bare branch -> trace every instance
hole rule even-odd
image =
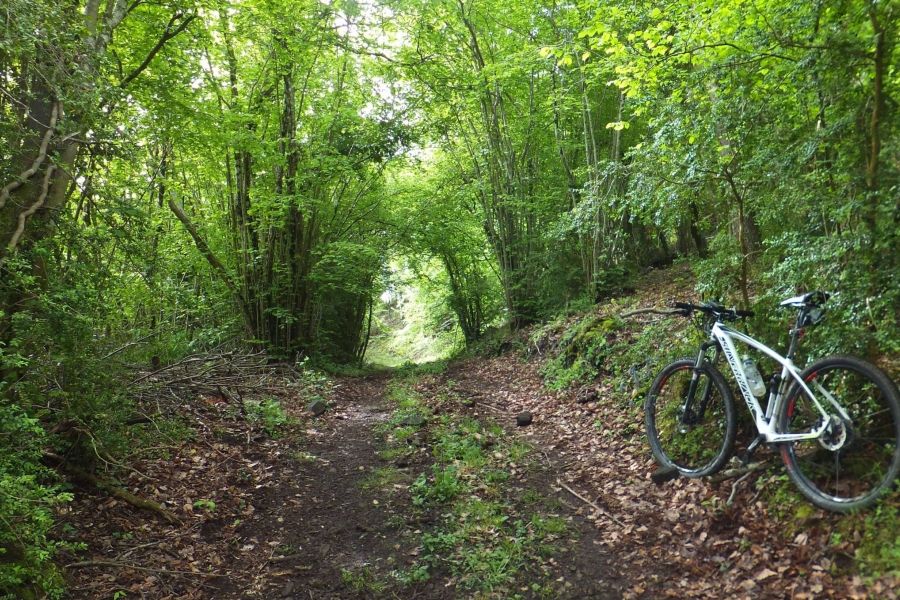
[[[253,334],[251,313],[246,301],[226,268],[199,233],[196,227],[185,212],[173,199],[169,198],[168,205],[171,210],[182,223],[192,238],[197,248],[220,277],[234,297],[241,309],[245,327],[249,336]]]
[[[589,500],[561,481],[560,479],[557,479],[556,483],[574,496],[593,508],[601,514],[608,518],[620,526],[624,527],[623,523],[610,513],[602,508],[594,502]]]
[[[207,573],[191,571],[160,569],[114,561],[98,560],[83,561],[66,564],[65,568],[70,569],[92,567],[111,567],[128,569],[140,571],[170,575],[186,575],[207,578],[214,578],[223,576],[217,573]]]
[[[621,319],[641,314],[647,314],[649,313],[663,315],[677,315],[681,314],[681,310],[677,309],[668,309],[646,308],[636,310],[620,314]]]

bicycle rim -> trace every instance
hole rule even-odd
[[[782,446],[782,456],[792,480],[811,501],[820,507],[839,512],[846,512],[868,506],[893,485],[900,468],[900,424],[895,387],[881,374],[861,361],[827,360],[810,368],[803,378],[829,414],[829,426],[821,438],[788,444]],[[798,389],[787,401],[781,423],[783,433],[803,433],[822,425],[822,417],[807,394]],[[849,415],[849,421],[837,415],[837,411],[829,405],[821,389],[827,390]]]
[[[715,379],[708,368],[701,369],[691,413],[685,416],[684,406],[694,368],[693,360],[685,360],[670,365],[658,377],[651,388],[645,408],[648,438],[655,457],[663,465],[676,467],[682,474],[691,477],[698,477],[711,474],[719,469],[727,459],[734,437],[734,417],[732,403],[725,396],[727,388]],[[708,394],[705,406],[700,406],[707,390]]]

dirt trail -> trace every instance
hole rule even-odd
[[[85,494],[78,497],[69,521],[87,529],[88,551],[77,557],[78,563],[95,563],[70,571],[70,599],[119,598],[241,600],[278,598],[323,600],[357,598],[465,598],[473,594],[456,590],[448,573],[437,572],[424,582],[381,588],[362,580],[369,572],[383,575],[413,565],[421,548],[421,534],[432,526],[435,516],[414,516],[408,486],[417,474],[427,470],[432,459],[427,439],[420,440],[418,451],[397,463],[377,455],[384,445],[376,429],[394,409],[384,396],[390,375],[338,379],[331,400],[332,408],[319,418],[307,415],[301,398],[284,403],[302,422],[291,435],[273,439],[230,420],[216,421],[230,410],[218,399],[210,400],[202,415],[205,429],[178,449],[174,459],[139,465],[146,473],[173,483],[132,489],[152,497],[171,497],[166,504],[180,507],[181,526],[171,527],[118,502]],[[554,450],[544,451],[534,466],[510,481],[512,496],[530,490],[555,500],[562,517],[569,519],[569,531],[541,572],[523,573],[520,587],[526,590],[535,580],[548,581],[557,589],[554,598],[622,598],[627,567],[597,545],[596,527],[580,514],[580,502],[555,484],[559,473],[549,466],[556,461]],[[388,494],[366,484],[385,466],[401,474]],[[426,402],[444,389],[433,377],[420,383]],[[499,415],[489,412],[478,417],[491,420]]]
[[[388,463],[376,453],[383,446],[374,428],[388,418],[391,408],[385,399],[386,376],[341,380],[334,398],[334,409],[316,421],[306,430],[302,461],[288,457],[274,466],[279,484],[268,490],[256,507],[257,517],[241,526],[236,533],[245,541],[271,552],[272,557],[258,568],[251,585],[240,588],[227,579],[219,582],[216,598],[229,599],[273,598],[309,599],[385,598],[464,598],[471,594],[455,590],[445,574],[438,574],[425,582],[380,592],[374,585],[348,579],[347,573],[386,573],[412,565],[419,551],[420,531],[431,524],[430,518],[410,522],[410,498],[404,489],[411,479],[403,480],[388,495],[368,488],[367,481]],[[522,489],[536,489],[559,500],[564,516],[575,518],[570,522],[570,536],[562,542],[548,572],[541,577],[559,583],[556,598],[620,598],[624,587],[620,569],[626,565],[614,565],[597,550],[595,528],[579,512],[565,492],[555,487],[557,472],[544,467],[529,470],[525,478],[514,483]],[[416,457],[402,459],[399,470],[410,475],[425,469],[431,458],[425,441]]]
[[[387,506],[373,503],[371,498],[361,491],[363,481],[381,462],[377,455],[377,441],[373,428],[387,418],[389,410],[384,398],[386,377],[341,380],[333,398],[334,408],[328,415],[309,423],[304,435],[303,450],[287,456],[275,465],[277,485],[270,489],[257,507],[257,518],[239,527],[238,534],[272,555],[247,589],[226,585],[220,588],[221,598],[307,598],[326,599],[347,597],[348,591],[342,584],[342,570],[377,564],[386,558],[390,543],[384,527],[391,515]]]

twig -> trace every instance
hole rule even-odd
[[[486,403],[475,401],[475,405],[481,406],[488,409],[500,414],[509,415],[510,413],[501,409],[495,407]]]
[[[618,315],[623,318],[634,316],[640,314],[648,314],[648,313],[664,315],[669,315],[680,314],[681,311],[677,309],[668,309],[646,308],[642,308],[644,309],[639,309]]]
[[[97,560],[84,561],[76,562],[65,565],[66,569],[84,568],[91,567],[101,567],[105,566],[131,569],[141,571],[164,574],[179,575],[187,575],[208,578],[213,578],[222,577],[223,575],[219,573],[206,573],[191,571],[172,570],[148,567],[113,561]]]
[[[102,361],[108,359],[117,354],[129,348],[139,344],[155,336],[164,331],[163,329],[157,329],[157,330],[143,337],[133,341],[131,341],[107,354],[99,359]]]
[[[132,381],[128,385],[129,387],[146,379],[163,372],[176,368],[180,366],[184,366],[190,363],[203,362],[214,360],[214,357],[210,356],[190,356],[192,357],[187,357],[177,362],[167,365],[155,371],[147,373],[140,377]]]
[[[564,489],[608,518],[620,526],[625,527],[624,523],[623,523],[607,511],[595,503],[589,500],[568,486],[559,479],[555,482]]]
[[[739,477],[765,468],[771,465],[771,460],[765,460],[767,461],[756,462],[743,466],[725,470],[713,476],[710,480],[714,483],[719,483],[735,477]]]
[[[742,482],[748,478],[752,473],[752,471],[749,471],[737,479],[732,485],[732,489],[730,494],[726,502],[726,506],[730,506],[732,505],[740,484]]]
[[[165,537],[161,539],[146,543],[137,545],[129,548],[118,557],[119,559],[123,559],[127,557],[136,551],[140,549],[151,547],[167,541]]]

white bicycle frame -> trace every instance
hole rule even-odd
[[[711,340],[717,341],[722,350],[731,369],[760,434],[770,443],[795,441],[819,438],[829,425],[829,416],[822,404],[801,376],[791,359],[784,357],[750,336],[716,322],[711,329]],[[734,343],[735,339],[756,349],[782,365],[781,383],[776,390],[770,393],[765,411],[751,391],[745,372]],[[775,415],[779,414],[781,404],[786,400],[785,393],[789,381],[788,376],[794,380],[814,403],[822,418],[816,428],[804,433],[780,433],[776,430]],[[832,395],[818,383],[814,383],[817,390],[839,414],[849,422],[849,416]]]

